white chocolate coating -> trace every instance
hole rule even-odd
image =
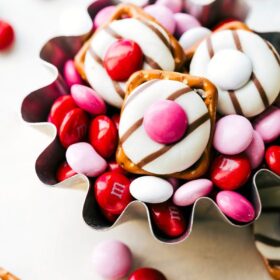
[[[190,74],[200,76],[206,77],[211,80],[208,71],[208,66],[213,56],[222,50],[238,50],[244,53],[250,60],[252,64],[253,70],[250,80],[244,85],[237,89],[224,90],[217,85],[219,95],[218,110],[223,115],[238,113],[247,117],[252,117],[259,114],[275,101],[280,91],[280,71],[279,56],[273,48],[264,40],[259,36],[254,33],[243,30],[229,31],[231,30],[224,30],[213,34],[201,43],[195,53],[190,66]],[[241,68],[239,70],[242,75],[246,76],[248,72]]]
[[[159,175],[166,175],[185,170],[194,164],[202,155],[206,147],[210,137],[211,124],[207,107],[199,94],[195,92],[181,82],[169,80],[152,80],[143,84],[132,92],[126,102],[121,116],[119,130],[119,136],[121,140],[123,149],[127,157],[138,166],[148,156],[160,150],[166,146],[153,141],[146,133],[142,123],[136,128],[132,134],[123,142],[124,135],[141,119],[142,119],[147,108],[156,101],[162,99],[168,99],[175,92],[182,89],[188,89],[189,91],[174,99],[185,111],[188,118],[189,126],[187,130],[191,131],[191,127],[194,122],[206,115],[208,117],[197,127],[180,141],[169,146],[171,148],[140,167],[144,170]],[[137,92],[142,88],[141,93]]]
[[[106,102],[116,107],[120,108],[123,102],[123,96],[119,95],[111,79],[102,64],[94,59],[92,53],[93,52],[103,61],[106,53],[111,44],[119,39],[114,35],[120,36],[118,37],[128,39],[135,41],[141,48],[145,56],[148,57],[158,64],[163,70],[173,71],[175,68],[175,62],[170,50],[158,35],[148,26],[140,20],[133,18],[129,18],[127,19],[117,20],[110,23],[108,27],[114,34],[112,32],[108,32],[108,28],[103,28],[97,31],[91,40],[90,47],[85,56],[85,74],[90,84]],[[156,28],[160,32],[169,45],[169,38],[165,31],[158,25],[150,21],[146,20],[148,24]],[[143,63],[143,69],[151,69],[152,67],[145,62]],[[126,83],[117,83],[124,89]]]

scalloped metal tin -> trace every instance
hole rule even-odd
[[[227,218],[219,209],[217,205],[212,198],[207,197],[198,199],[192,208],[186,208],[185,213],[187,218],[188,228],[184,235],[176,239],[167,239],[158,232],[152,223],[148,207],[144,203],[137,201],[130,203],[122,214],[114,224],[110,224],[103,217],[94,198],[91,186],[93,182],[83,175],[76,175],[58,184],[56,180],[56,170],[58,166],[65,158],[65,150],[60,143],[57,136],[55,127],[51,124],[46,124],[47,117],[51,106],[54,100],[58,97],[69,93],[69,89],[65,83],[60,73],[66,60],[74,57],[74,56],[89,36],[91,31],[80,36],[62,36],[51,39],[45,44],[40,53],[40,57],[48,67],[50,67],[55,73],[56,78],[51,84],[34,91],[24,98],[22,103],[21,112],[23,120],[38,129],[45,132],[51,127],[55,133],[49,133],[52,138],[51,142],[43,152],[38,157],[35,164],[36,172],[40,180],[45,184],[52,186],[88,190],[83,210],[83,218],[87,224],[97,230],[104,230],[109,229],[130,219],[139,219],[148,218],[150,228],[152,234],[157,240],[167,243],[176,243],[181,242],[187,238],[191,233],[193,225],[195,219],[220,219],[236,227],[248,226],[244,225],[235,223]],[[256,220],[259,216],[261,211],[261,203],[256,184],[250,183],[244,188],[244,192],[253,204],[256,210]],[[92,20],[99,10],[115,2],[107,0],[99,0],[88,6],[88,12]],[[270,35],[265,34],[266,39],[275,38],[280,38],[280,33],[270,33]]]

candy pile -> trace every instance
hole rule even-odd
[[[258,215],[248,191],[253,173],[258,168],[265,166],[280,176],[280,111],[277,99],[280,89],[280,60],[276,50],[242,23],[234,21],[222,23],[213,31],[201,26],[197,19],[182,11],[182,1],[161,1],[141,9],[134,6],[108,6],[98,12],[93,23],[95,33],[76,56],[74,61],[70,59],[64,63],[63,76],[70,89],[70,94],[66,92],[53,103],[48,118],[56,127],[61,145],[65,148],[65,160],[57,169],[57,181],[62,181],[80,173],[91,178],[94,197],[105,220],[112,224],[134,199],[147,203],[155,230],[162,236],[170,239],[179,237],[186,232],[190,212],[195,202],[202,197],[209,197],[216,201],[219,208],[229,219],[239,224],[249,223]],[[185,73],[189,70],[190,74],[208,78],[212,83],[205,79],[178,73]],[[216,103],[217,91],[220,99]]]
[[[133,259],[132,253],[128,246],[120,241],[114,240],[108,240],[102,242],[98,244],[93,253],[92,260],[94,266],[99,275],[105,279],[116,280],[120,279],[124,277],[128,274],[132,267]],[[142,267],[134,271],[128,278],[128,280],[166,280],[166,277],[159,271],[155,269],[146,267]]]

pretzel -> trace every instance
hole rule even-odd
[[[202,176],[207,170],[209,166],[211,146],[216,113],[217,93],[214,85],[206,79],[197,77],[189,76],[191,75],[173,72],[154,70],[138,71],[131,76],[127,84],[127,88],[125,100],[121,111],[120,132],[119,130],[120,139],[116,155],[117,162],[126,170],[132,173],[139,174],[147,174],[154,175],[171,176],[177,178],[190,180]],[[190,90],[185,92],[186,95],[193,94],[198,94],[193,91],[203,92],[204,102],[206,109],[207,121],[210,120],[210,129],[208,142],[206,142],[206,146],[199,159],[188,168],[179,172],[168,174],[156,174],[143,169],[143,165],[140,168],[139,164],[134,163],[126,154],[123,147],[124,141],[122,140],[125,136],[122,135],[122,118],[124,110],[129,102],[136,102],[135,99],[131,101],[130,97],[131,93],[144,83],[149,82],[151,83],[156,80],[162,81],[166,80],[171,81],[175,81],[183,83],[183,88],[189,88]],[[173,145],[164,145],[163,149],[167,148],[168,152]],[[196,129],[200,128],[202,126],[198,126]],[[140,92],[137,96],[141,96]],[[200,95],[198,99],[201,100]],[[160,159],[160,155],[159,157],[155,159]],[[182,141],[186,139],[183,138]]]
[[[260,114],[274,102],[279,94],[280,90],[280,56],[272,45],[250,30],[245,24],[238,22],[231,22],[223,26],[206,38],[196,49],[190,65],[190,74],[193,75],[203,76],[208,78],[215,83],[219,94],[218,110],[222,115],[237,114],[250,118]],[[209,71],[210,62],[222,55],[223,57],[219,63],[221,69],[224,65],[225,61],[230,65],[233,65],[234,73],[229,70],[221,74],[217,65],[215,65],[215,71]],[[219,82],[215,81],[211,78],[213,73],[222,77]],[[232,53],[225,58],[225,50]],[[233,54],[237,59],[232,60],[229,64],[229,61]]]
[[[0,279],[3,280],[21,280],[18,278],[14,275],[2,268],[0,268]]]
[[[260,257],[262,257],[265,264],[266,268],[272,277],[277,280],[280,280],[280,267],[275,265],[274,265],[272,261],[270,261],[264,257],[262,256]]]
[[[224,30],[237,30],[239,29],[244,30],[251,31],[249,27],[244,23],[239,21],[232,21],[222,25],[213,31],[216,32]],[[199,41],[189,48],[185,49],[186,61],[187,65],[190,62],[197,48],[200,44],[205,38]]]
[[[137,32],[129,35],[132,37],[136,37],[133,40],[141,46],[145,45],[147,50],[144,51],[144,61],[143,68],[147,63],[147,67],[155,69],[160,69],[180,71],[183,65],[185,57],[184,52],[180,45],[174,37],[151,16],[147,14],[141,9],[133,4],[127,5],[120,4],[117,8],[115,12],[107,23],[100,27],[84,45],[75,57],[75,65],[79,73],[92,87],[96,89],[99,94],[110,104],[116,107],[121,107],[123,100],[125,83],[119,83],[111,79],[105,70],[99,69],[99,73],[91,68],[92,73],[87,75],[90,71],[87,67],[87,53],[93,57],[93,60],[98,61],[103,68],[103,59],[106,53],[104,53],[114,40],[117,40],[123,38],[129,39],[117,29],[121,24],[125,24],[131,28],[135,27]],[[92,49],[96,46],[95,41],[99,40],[100,32],[104,31],[112,38],[106,42],[102,41],[102,54],[98,54]],[[158,48],[148,48],[144,41],[143,34],[147,33],[151,34],[148,37],[153,39],[151,44],[157,44]],[[120,21],[118,26],[116,26],[116,22],[122,19],[128,20],[132,19],[137,20],[138,26],[131,25],[131,22],[126,23]],[[163,52],[167,53],[161,61],[155,61],[152,55],[156,56],[159,52]],[[97,85],[102,76],[104,76],[104,81],[103,85]],[[172,69],[166,68],[166,65],[172,62]],[[106,93],[104,87],[104,82],[107,86]],[[148,57],[145,52],[150,52]],[[94,80],[97,75],[99,80]],[[140,31],[140,36],[136,33]],[[112,88],[108,89],[109,85]]]

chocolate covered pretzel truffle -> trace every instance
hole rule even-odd
[[[190,74],[202,76],[206,77],[216,85],[219,95],[218,110],[222,115],[235,114],[235,113],[249,117],[253,117],[261,113],[275,101],[280,91],[280,60],[279,55],[272,45],[256,34],[245,28],[241,29],[223,30],[215,32],[201,43],[196,50],[192,59],[190,66]]]
[[[126,98],[122,108],[119,129],[120,142],[117,154],[117,161],[129,172],[141,174],[165,175],[188,179],[195,178],[204,174],[208,167],[216,105],[216,89],[208,80],[183,74],[153,70],[136,72],[128,82]]]
[[[184,57],[183,51],[176,39],[154,19],[135,6],[131,5],[120,5],[109,22],[97,29],[93,36],[84,46],[75,58],[77,68],[80,73],[101,96],[109,104],[120,108],[122,104],[125,93],[125,83],[131,74],[141,69],[156,69],[172,71],[181,69]]]

